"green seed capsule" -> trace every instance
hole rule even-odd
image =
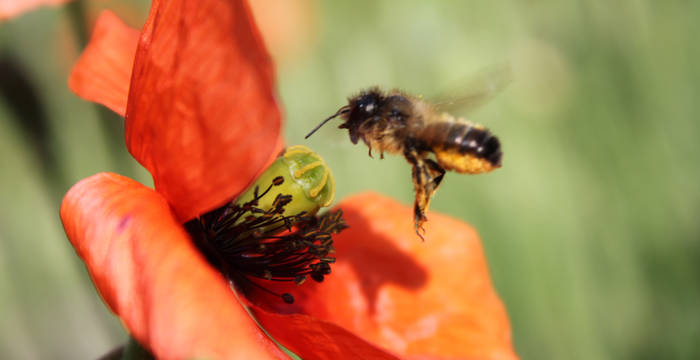
[[[332,234],[337,234],[347,227],[339,210],[316,214],[320,208],[331,205],[334,194],[334,181],[330,170],[319,156],[305,146],[291,146],[257,179],[255,183],[235,200],[186,223],[185,227],[198,247],[210,263],[238,286],[247,284],[277,296],[286,303],[294,303],[294,297],[289,293],[278,293],[265,287],[265,281],[286,281],[302,285],[308,278],[321,283],[331,272],[331,266],[335,261]]]
[[[328,206],[332,203],[334,195],[334,181],[331,171],[320,156],[305,146],[301,145],[288,147],[276,161],[272,163],[250,188],[237,198],[236,204],[242,205],[254,199],[256,190],[260,197],[269,187],[269,191],[259,198],[257,208],[267,210],[275,207],[280,200],[278,195],[291,196],[291,201],[284,206],[283,216],[292,216],[304,212],[309,215],[313,215],[322,207]]]

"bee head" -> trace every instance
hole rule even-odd
[[[363,92],[359,95],[349,99],[349,104],[340,108],[337,112],[324,120],[309,133],[305,138],[309,137],[327,122],[335,118],[340,116],[345,122],[338,127],[344,128],[349,130],[351,141],[356,144],[361,136],[361,128],[374,122],[381,119],[381,115],[382,107],[385,101],[385,97],[378,89],[374,88]]]
[[[360,128],[364,125],[374,122],[381,118],[381,109],[384,102],[384,96],[376,88],[363,92],[359,95],[349,100],[349,111],[343,115],[344,123],[338,127],[348,129],[351,141],[355,144],[357,143],[361,134]]]

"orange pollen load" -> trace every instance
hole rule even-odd
[[[489,172],[499,167],[493,164],[489,161],[487,159],[481,158],[471,154],[464,154],[454,150],[435,149],[436,157],[440,165],[447,170],[453,170],[460,173],[476,174]]]

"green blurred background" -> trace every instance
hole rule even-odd
[[[302,140],[308,130],[344,103],[346,97],[367,86],[398,87],[415,93],[432,94],[489,65],[510,62],[515,82],[471,118],[490,128],[501,138],[505,152],[503,168],[491,174],[476,176],[448,174],[431,208],[473,224],[481,233],[495,284],[510,313],[516,350],[525,359],[700,359],[700,224],[698,121],[700,2],[682,1],[434,1],[313,1],[257,0],[256,11],[278,65],[279,85],[287,120],[285,130],[289,144],[305,143],[323,155],[335,173],[338,199],[359,191],[375,190],[410,204],[413,197],[409,167],[402,158],[370,159],[365,146],[352,146],[346,133],[327,126],[307,141]],[[32,359],[95,358],[126,339],[120,323],[106,310],[63,232],[57,213],[61,198],[71,184],[98,171],[113,171],[150,184],[150,178],[124,149],[122,122],[108,111],[79,99],[67,89],[66,78],[84,43],[80,26],[90,27],[101,8],[110,8],[133,27],[140,27],[148,11],[148,1],[78,1],[67,6],[43,8],[0,24],[0,75],[3,93],[0,109],[0,359]]]

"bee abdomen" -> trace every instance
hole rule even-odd
[[[502,153],[499,140],[486,129],[481,126],[462,122],[440,122],[428,125],[424,133],[424,139],[434,151],[438,160],[444,168],[465,173],[479,173],[488,171],[501,166]]]

